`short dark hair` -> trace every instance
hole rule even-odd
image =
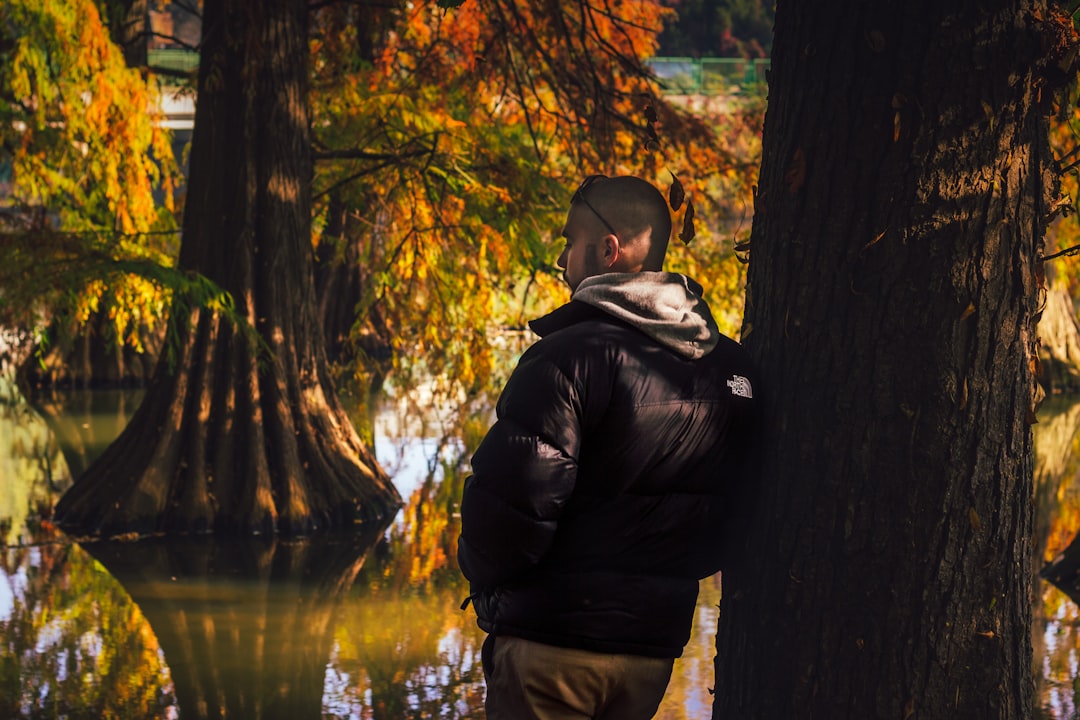
[[[634,176],[616,176],[597,180],[588,187],[588,202],[600,212],[605,225],[609,222],[619,239],[635,238],[646,229],[650,229],[649,246],[645,260],[648,269],[661,270],[672,228],[671,214],[663,194],[653,185],[644,179]]]

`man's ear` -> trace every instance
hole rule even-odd
[[[617,237],[610,234],[604,237],[604,253],[603,255],[606,266],[610,267],[617,262],[621,254],[621,248]]]

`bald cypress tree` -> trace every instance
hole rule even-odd
[[[1032,437],[1035,403],[1036,324],[1043,292],[1042,237],[1057,189],[1047,123],[1066,51],[1074,44],[1072,27],[1041,0],[972,4],[955,0],[795,2],[778,2],[760,182],[750,248],[745,344],[760,364],[767,423],[756,514],[739,554],[746,562],[725,573],[719,634],[714,718],[1023,718],[1032,713],[1031,621]]]
[[[163,353],[144,400],[129,426],[63,497],[55,510],[59,524],[72,532],[98,534],[129,532],[266,532],[299,533],[348,528],[357,523],[382,520],[400,505],[399,496],[362,442],[339,403],[327,367],[313,288],[310,215],[312,167],[308,101],[308,7],[304,0],[208,0],[204,3],[201,63],[179,266],[210,279],[229,292],[243,324],[209,308],[175,308],[171,319],[172,353]]]

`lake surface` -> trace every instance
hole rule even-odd
[[[342,718],[482,718],[483,682],[479,653],[483,638],[471,612],[458,608],[468,591],[456,568],[457,504],[468,462],[462,444],[436,422],[417,424],[414,410],[403,406],[380,411],[375,428],[375,451],[409,502],[389,527],[370,536],[294,542],[275,540],[213,542],[205,538],[182,542],[76,543],[41,520],[72,478],[118,434],[138,402],[138,392],[71,393],[29,403],[8,385],[0,385],[0,718]],[[1046,405],[1037,426],[1038,532],[1048,558],[1066,546],[1080,526],[1080,406],[1059,402]],[[1080,665],[1079,611],[1071,599],[1039,580],[1033,636],[1039,685],[1039,718],[1077,718]],[[702,582],[693,636],[675,671],[658,719],[681,720],[709,718],[720,583],[716,576]]]

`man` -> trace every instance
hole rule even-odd
[[[718,572],[734,496],[741,485],[753,409],[752,372],[741,347],[720,334],[697,284],[684,276],[661,271],[672,224],[667,204],[658,189],[639,178],[591,176],[573,196],[563,232],[567,244],[558,261],[573,295],[569,303],[530,324],[541,339],[525,352],[498,401],[497,420],[472,458],[473,475],[465,483],[458,554],[461,569],[470,582],[479,625],[489,633],[484,652],[488,719],[565,718],[645,719],[653,717],[666,689],[674,662],[689,638],[699,579]]]

